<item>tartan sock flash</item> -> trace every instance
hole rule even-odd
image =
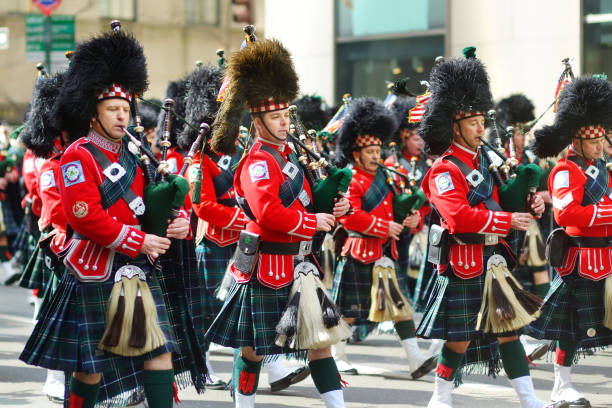
[[[260,371],[261,369],[262,361],[256,362],[250,361],[239,355],[235,359],[233,374],[233,380],[234,386],[237,392],[243,395],[253,395],[257,392]]]
[[[571,367],[575,357],[578,346],[578,343],[566,340],[558,340],[556,349],[555,358],[555,363],[567,367]]]
[[[413,320],[408,320],[404,321],[394,322],[394,327],[396,332],[400,338],[400,340],[403,340],[415,337],[415,326]]]
[[[529,368],[524,348],[519,339],[504,343],[499,345],[499,353],[507,375],[510,380],[521,377],[529,376]]]
[[[147,370],[143,371],[143,382],[145,394],[149,408],[169,408],[173,406],[174,390],[173,382],[174,380],[174,372],[172,368],[168,370]]]
[[[87,384],[80,381],[73,377],[70,380],[70,387],[69,408],[93,408],[97,400],[100,386],[100,383],[94,384]]]
[[[448,381],[453,381],[456,375],[456,371],[460,366],[464,356],[464,354],[457,353],[452,350],[445,344],[442,349],[439,356],[438,361],[438,365],[436,371],[437,376],[444,379]]]
[[[332,391],[341,389],[340,376],[335,362],[332,357],[330,357],[312,361],[309,362],[309,367],[311,371],[311,376],[316,387],[320,394],[323,394]]]

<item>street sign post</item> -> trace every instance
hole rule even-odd
[[[66,51],[73,50],[75,45],[75,21],[74,16],[66,15],[58,15],[44,16],[40,14],[25,15],[26,41],[26,59],[29,61],[44,61],[48,71],[55,70],[67,64],[64,55]]]
[[[49,16],[53,10],[59,6],[61,2],[61,0],[33,0],[33,4],[42,11],[45,16]]]

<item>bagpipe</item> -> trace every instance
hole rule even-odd
[[[377,161],[376,164],[386,176],[386,181],[390,188],[393,194],[392,204],[395,222],[402,223],[406,216],[413,214],[421,208],[427,201],[422,189],[417,185],[415,176],[416,168],[416,162],[418,158],[412,156],[411,161],[412,169],[408,176],[396,169],[390,168]],[[392,154],[397,155],[395,143],[390,143]],[[395,158],[394,162],[399,163],[398,157]],[[397,179],[392,176],[396,175]]]
[[[489,110],[486,115],[491,123],[495,138],[496,147],[483,138],[479,139],[485,147],[484,156],[488,165],[488,169],[499,189],[500,206],[506,211],[513,212],[532,212],[531,206],[540,182],[542,171],[541,167],[535,163],[523,164],[518,164],[513,138],[514,129],[509,126],[504,130],[508,136],[510,157],[507,157],[503,148],[496,118],[495,110]]]
[[[336,201],[344,196],[348,190],[349,185],[352,178],[352,171],[348,168],[340,169],[332,165],[317,151],[316,142],[316,132],[306,130],[299,117],[296,105],[289,106],[289,115],[290,121],[298,136],[289,132],[289,139],[294,145],[298,154],[298,160],[304,169],[305,175],[312,188],[313,202],[315,212],[319,212],[332,213]],[[312,142],[310,148],[307,144],[309,140]],[[315,139],[308,139],[308,135]]]

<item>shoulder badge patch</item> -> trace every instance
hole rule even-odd
[[[76,201],[73,206],[72,209],[73,215],[77,218],[84,218],[88,213],[88,205],[86,202],[82,201]]]
[[[252,183],[254,183],[258,181],[268,179],[270,178],[267,163],[266,161],[259,161],[249,165],[249,171]]]
[[[189,182],[193,183],[196,181],[198,172],[198,166],[200,165],[191,165],[188,170],[188,178]]]
[[[56,185],[53,170],[48,170],[44,172],[41,175],[40,180],[41,178],[40,187],[41,191],[45,190],[51,187],[55,187]]]
[[[172,157],[167,160],[168,164],[168,170],[173,174],[177,174],[179,169],[178,168],[178,164],[176,158]]]
[[[567,170],[563,170],[556,173],[554,179],[553,187],[554,189],[567,188],[569,187],[569,171]]]
[[[30,173],[34,171],[35,169],[34,164],[34,160],[33,158],[29,158],[29,159],[24,160],[23,167],[23,172],[26,173]]]
[[[435,182],[438,190],[438,194],[442,194],[448,191],[454,190],[454,186],[449,172],[445,172],[435,177]]]
[[[73,185],[81,183],[85,181],[82,165],[80,160],[76,160],[62,165],[62,172],[65,188],[69,187]]]

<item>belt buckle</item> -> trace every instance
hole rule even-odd
[[[310,254],[312,251],[312,241],[301,241],[299,247],[299,251],[298,255],[302,255],[302,256]]]
[[[497,235],[491,234],[485,234],[485,243],[484,241],[485,246],[490,246],[497,245],[499,241],[499,237]]]

